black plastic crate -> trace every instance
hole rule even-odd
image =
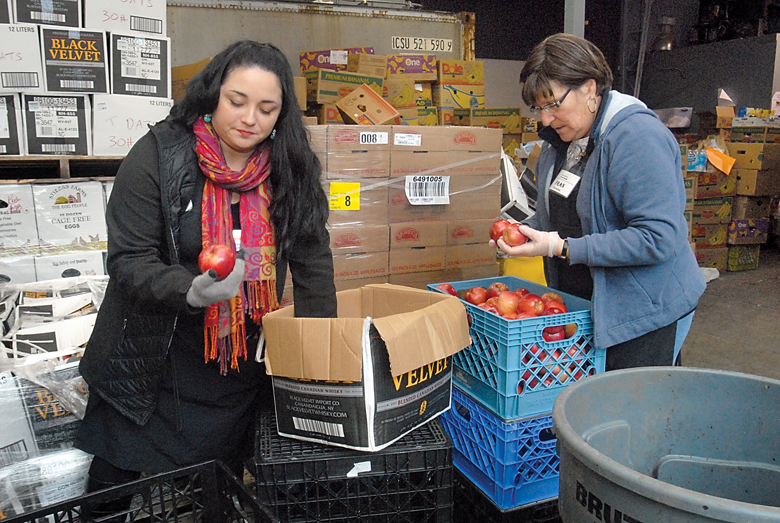
[[[274,413],[266,413],[259,416],[256,438],[255,460],[246,467],[256,478],[257,498],[284,523],[344,522],[369,521],[373,523],[453,523],[453,445],[436,419],[413,431],[382,451],[365,452],[296,440],[278,435]]]
[[[502,511],[464,475],[456,469],[453,481],[454,511],[455,516],[454,523],[561,523],[558,510],[558,499],[555,498],[526,505],[509,510]]]
[[[279,523],[267,508],[258,503],[250,489],[246,486],[220,461],[211,461],[171,472],[155,475],[119,486],[86,495],[7,519],[2,519],[3,523],[35,523],[44,522],[71,523],[104,522],[137,522],[160,523],[174,522],[205,523]],[[125,499],[133,499],[128,509],[96,518],[87,515],[88,508]]]

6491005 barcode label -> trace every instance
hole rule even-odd
[[[295,429],[305,431],[319,433],[342,438],[344,437],[344,430],[342,424],[323,422],[323,421],[294,417],[292,417],[293,424]]]
[[[449,176],[435,175],[411,175],[405,177],[405,191],[408,201],[413,205],[437,205],[450,203],[449,194]]]

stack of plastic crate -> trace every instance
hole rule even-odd
[[[453,523],[453,445],[438,421],[434,420],[413,431],[383,450],[371,453],[297,440],[277,435],[275,415],[269,412],[260,415],[256,435],[255,458],[246,468],[254,475],[257,499],[269,508],[282,523],[346,522],[365,521],[373,523]]]
[[[605,351],[594,348],[590,301],[559,292],[569,311],[565,313],[525,319],[510,320],[464,301],[470,318],[471,345],[453,357],[454,369],[452,408],[441,417],[442,423],[455,444],[454,461],[456,468],[484,493],[499,511],[507,511],[554,499],[558,496],[559,459],[556,450],[556,438],[552,431],[552,409],[554,401],[563,388],[577,380],[604,371]],[[522,287],[539,296],[554,289],[512,276],[449,283],[459,292],[478,286],[486,288],[493,282],[505,283],[511,291]],[[567,326],[567,338],[556,341],[546,341],[543,332],[547,327]],[[428,286],[430,290],[440,292],[433,283]]]

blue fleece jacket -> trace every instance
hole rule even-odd
[[[582,223],[583,237],[568,240],[571,264],[588,264],[594,283],[592,300],[595,346],[601,349],[632,339],[673,322],[694,308],[706,285],[688,242],[688,230],[684,215],[685,198],[679,145],[664,124],[638,99],[611,90],[603,100],[605,106],[591,133],[595,146],[584,171],[577,200],[577,212]],[[536,229],[550,231],[549,190],[556,152],[550,143],[544,142],[536,167],[538,191],[536,214],[526,222]],[[557,276],[546,263],[548,283],[554,288],[557,283]]]

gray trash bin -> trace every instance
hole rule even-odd
[[[570,385],[556,399],[553,410],[553,429],[558,438],[557,447],[560,463],[559,509],[563,523],[597,522],[690,523],[719,521],[739,523],[780,522],[780,381],[741,373],[681,367],[650,367],[615,371],[593,376]]]

